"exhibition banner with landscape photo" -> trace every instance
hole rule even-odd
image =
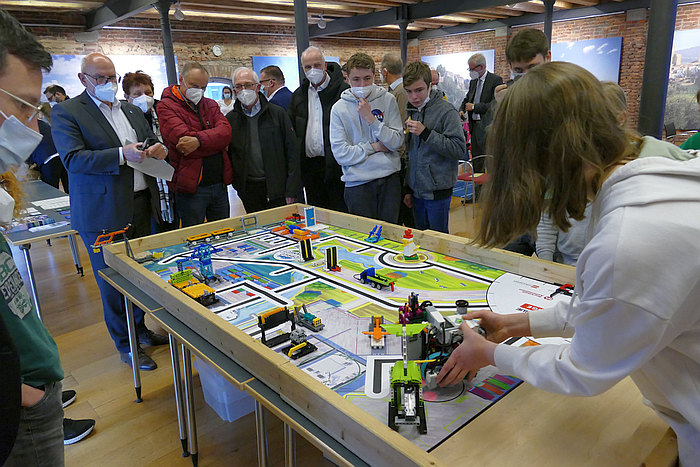
[[[676,31],[674,35],[672,59],[669,74],[669,79],[664,119],[665,124],[673,123],[678,130],[700,129],[700,114],[695,96],[700,88],[700,29]]]
[[[114,63],[116,72],[123,78],[126,73],[133,72],[140,70],[149,75],[154,83],[154,97],[159,100],[163,90],[168,84],[164,57],[156,55],[110,55],[109,57]],[[52,55],[53,61],[52,71],[43,75],[42,91],[49,85],[58,84],[65,89],[69,97],[74,97],[82,93],[85,89],[78,79],[81,61],[85,55]],[[117,94],[117,99],[125,99],[120,82]],[[176,59],[176,70],[177,68],[177,57]]]
[[[562,61],[576,64],[587,70],[596,76],[600,81],[611,81],[617,83],[619,82],[619,77],[621,58],[622,36],[556,43],[552,43],[551,48],[551,61]]]

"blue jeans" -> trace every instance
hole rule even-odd
[[[208,222],[228,218],[230,212],[227,189],[223,183],[218,183],[212,185],[198,186],[196,192],[192,194],[186,193],[175,193],[175,208],[182,222],[182,227],[187,227],[204,223],[205,217]]]
[[[101,233],[97,232],[79,232],[88,252],[95,279],[99,288],[103,306],[103,311],[105,323],[118,351],[121,353],[130,352],[128,329],[126,319],[126,306],[122,295],[99,275],[99,270],[106,268],[102,251],[95,253],[91,246]],[[133,311],[136,331],[137,335],[141,335],[145,333],[146,329],[144,322],[144,312],[138,306],[133,306]]]
[[[449,213],[451,201],[451,197],[438,200],[426,200],[413,196],[413,208],[415,227],[420,230],[425,230],[429,229],[435,231],[449,233]]]
[[[34,406],[21,408],[20,423],[16,440],[13,448],[6,462],[5,467],[21,467],[34,466],[61,467],[65,465],[64,456],[63,433],[63,421],[64,415],[61,398],[62,388],[61,382],[46,384],[44,396]]]

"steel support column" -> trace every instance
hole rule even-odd
[[[555,0],[543,0],[545,7],[545,11],[544,32],[548,39],[549,43],[549,48],[551,51],[552,37],[552,29],[553,15],[554,11],[553,11]]]
[[[638,130],[643,135],[648,135],[661,138],[663,122],[673,41],[678,0],[651,0],[650,5],[645,60],[641,93]]]
[[[170,7],[172,4],[172,0],[160,0],[152,5],[159,11],[160,15],[162,41],[163,45],[163,51],[166,67],[166,72],[169,86],[178,83],[174,51],[169,14]]]
[[[304,50],[309,47],[309,28],[308,19],[307,0],[294,0],[295,27],[296,31],[296,40],[298,60],[299,76],[299,82],[302,82],[305,76],[301,62],[301,55]]]

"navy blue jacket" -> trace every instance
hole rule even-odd
[[[32,153],[28,159],[28,162],[34,162],[39,166],[43,165],[48,158],[57,152],[56,148],[54,144],[51,132],[51,126],[43,120],[38,120],[38,125],[39,131],[43,137],[42,141]]]
[[[292,92],[285,86],[277,91],[269,102],[277,105],[281,107],[287,111],[289,104],[292,94]]]
[[[87,93],[83,92],[80,96],[63,102],[54,106],[52,112],[52,132],[54,141],[60,157],[69,174],[71,215],[72,228],[79,231],[92,232],[110,231],[122,228],[132,221],[134,192],[133,177],[133,169],[126,165],[119,165],[119,149],[122,145],[116,133],[98,107]],[[121,102],[121,108],[135,131],[139,142],[155,136],[142,111],[132,104]]]

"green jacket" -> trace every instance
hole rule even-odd
[[[8,329],[19,355],[22,383],[37,387],[53,382],[57,382],[63,379],[63,372],[60,362],[57,346],[44,325],[38,317],[33,303],[13,260],[10,249],[4,237],[0,237],[0,289],[2,296],[0,303],[0,314]]]
[[[683,143],[680,145],[681,149],[687,150],[691,149],[696,150],[700,150],[700,132],[697,132],[690,137]]]

